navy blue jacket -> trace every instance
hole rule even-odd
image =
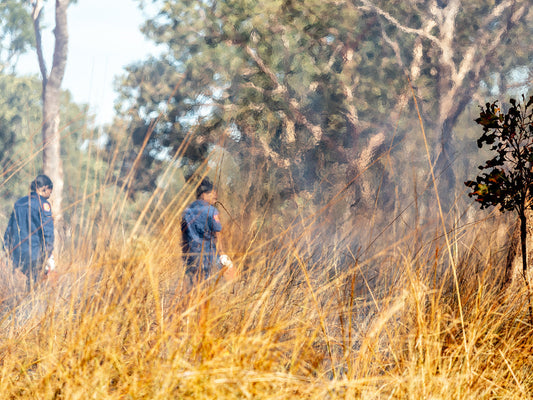
[[[195,200],[184,212],[181,225],[183,245],[183,252],[189,255],[198,256],[201,254],[212,262],[213,258],[216,253],[216,232],[220,232],[222,228],[220,221],[218,209],[203,200]]]
[[[49,202],[34,191],[28,196],[23,197],[16,201],[13,211],[10,217],[4,237],[4,245],[6,249],[10,254],[15,266],[40,260],[44,261],[52,253],[54,245],[54,226],[51,207]]]

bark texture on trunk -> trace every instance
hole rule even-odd
[[[516,282],[522,283],[526,276],[530,282],[531,266],[533,262],[533,209],[525,209],[525,221],[518,218],[512,230],[511,236],[509,241],[503,283],[502,287],[506,287]],[[522,232],[525,226],[525,246],[523,246],[522,239],[523,239]],[[529,266],[528,271],[524,271],[524,261]],[[524,258],[523,248],[526,249]]]
[[[450,0],[446,2],[431,2],[421,15],[423,23],[421,27],[413,27],[401,22],[398,17],[380,7],[370,0],[360,0],[362,4],[359,8],[365,11],[372,10],[382,19],[384,41],[394,50],[399,66],[403,68],[415,84],[424,63],[422,56],[424,50],[434,54],[432,62],[436,71],[437,85],[435,101],[437,105],[436,114],[431,124],[438,145],[432,159],[436,161],[436,174],[439,181],[439,195],[444,199],[443,206],[447,208],[453,204],[456,181],[453,166],[456,151],[453,130],[458,118],[475,93],[482,79],[490,73],[490,61],[498,47],[509,37],[512,28],[519,24],[528,11],[528,2],[521,0],[502,0],[493,5],[484,17],[477,34],[468,46],[459,46],[457,25],[464,0]],[[410,57],[405,57],[406,53],[402,52],[401,36],[389,36],[386,31],[386,27],[392,25],[400,32],[407,35],[415,35],[417,38]]]
[[[65,72],[68,50],[67,8],[70,0],[55,0],[55,19],[56,25],[54,31],[55,42],[52,65],[49,76],[44,61],[41,42],[40,20],[43,6],[42,0],[37,0],[34,4],[33,16],[36,39],[36,47],[40,69],[42,74],[43,88],[42,98],[43,102],[43,123],[42,128],[43,150],[43,172],[51,178],[54,184],[53,200],[55,219],[59,225],[62,219],[63,188],[64,184],[61,154],[60,109],[61,93],[61,85]]]

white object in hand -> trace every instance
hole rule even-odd
[[[52,254],[48,259],[45,266],[45,271],[48,272],[55,270],[56,266],[54,257]]]
[[[220,255],[219,260],[222,265],[226,267],[231,268],[233,267],[233,264],[231,260],[228,255],[222,254],[224,255]]]

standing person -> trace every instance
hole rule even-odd
[[[15,202],[4,237],[4,246],[11,258],[14,268],[21,270],[27,277],[26,286],[28,290],[35,286],[38,277],[43,275],[43,271],[51,271],[56,268],[52,253],[54,246],[54,226],[51,206],[48,201],[53,189],[53,183],[47,175],[38,175],[30,186],[31,193],[21,198]]]
[[[214,205],[217,201],[217,192],[212,183],[208,178],[204,178],[196,190],[197,200],[190,204],[183,214],[181,225],[182,235],[182,247],[187,267],[187,275],[190,281],[206,279],[210,276],[214,267],[217,266],[217,245],[220,252],[220,233],[222,229],[218,210]]]

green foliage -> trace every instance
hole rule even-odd
[[[171,154],[181,146],[188,134],[193,133],[184,153],[183,165],[192,171],[208,157],[216,145],[224,147],[245,171],[256,165],[262,165],[273,175],[283,177],[277,184],[280,190],[313,190],[318,181],[325,188],[331,187],[339,173],[344,176],[347,164],[357,153],[357,141],[362,131],[355,126],[359,111],[375,116],[375,108],[352,98],[373,96],[382,111],[389,109],[394,96],[385,89],[357,84],[361,70],[378,72],[386,55],[376,50],[372,36],[376,28],[372,21],[358,25],[359,12],[333,1],[287,2],[232,1],[211,3],[160,1],[160,12],[146,23],[144,32],[156,42],[165,44],[169,52],[157,60],[151,59],[128,68],[128,74],[118,85],[122,100],[118,107],[129,126],[135,145],[139,148],[151,126],[153,130],[143,155],[145,161],[167,151]],[[364,61],[352,49],[359,46],[366,48]]]
[[[6,212],[17,198],[27,193],[30,181],[42,170],[42,145],[41,126],[42,122],[41,97],[41,81],[35,77],[20,77],[9,74],[0,74],[0,141],[0,147],[5,149],[0,156],[0,165],[2,172],[0,183],[2,194],[0,208]],[[99,179],[106,167],[95,157],[95,150],[90,151],[81,146],[86,142],[93,140],[96,133],[87,128],[89,121],[86,107],[73,103],[69,92],[63,91],[61,95],[61,121],[62,155],[65,166],[65,198],[74,203],[81,194],[83,186],[87,183],[91,188],[95,179]],[[67,218],[72,210],[66,209]],[[0,228],[6,225],[0,221]]]
[[[517,212],[520,223],[520,234],[522,265],[522,275],[528,290],[529,312],[530,323],[533,323],[533,294],[527,271],[528,261],[527,240],[527,225],[526,208],[533,208],[532,196],[533,182],[533,95],[527,100],[524,95],[521,103],[517,103],[515,99],[510,99],[511,106],[506,113],[502,112],[495,102],[491,104],[487,103],[476,122],[483,127],[483,133],[476,143],[480,148],[485,144],[489,146],[491,151],[497,154],[479,169],[488,171],[478,176],[475,181],[466,181],[466,185],[474,190],[469,195],[481,203],[481,209],[490,206],[501,206],[502,211],[513,210]]]
[[[10,150],[3,152],[0,161],[4,175],[13,173],[28,166],[35,171],[36,165],[33,161],[42,146],[42,140],[39,133],[41,114],[40,83],[37,79],[28,77],[20,78],[13,75],[6,75],[0,74],[0,110],[0,147]]]
[[[19,55],[27,51],[34,43],[33,25],[29,11],[19,0],[3,0],[0,4],[0,73],[9,68],[14,68]]]
[[[487,171],[478,176],[475,181],[468,181],[464,183],[474,191],[468,194],[481,204],[481,208],[501,205],[502,211],[513,210],[520,212],[533,205],[530,201],[533,182],[533,95],[526,103],[525,96],[522,103],[517,103],[515,99],[510,100],[511,106],[505,114],[495,102],[491,104],[487,103],[476,120],[477,123],[483,127],[483,135],[477,140],[478,147],[488,146],[495,156],[487,161],[485,165],[478,168]]]
[[[133,149],[124,147],[121,152],[128,160],[117,171],[123,179],[129,174],[132,161],[139,157],[132,190],[153,190],[157,178],[175,153],[181,151],[177,164],[185,177],[212,158],[216,149],[223,148],[227,158],[239,166],[229,180],[235,184],[227,189],[240,193],[249,175],[265,177],[264,185],[254,182],[252,190],[274,191],[281,203],[287,195],[313,193],[312,202],[326,201],[342,190],[351,206],[365,195],[366,210],[359,206],[348,209],[359,213],[389,205],[398,200],[409,202],[412,192],[427,183],[428,162],[419,152],[423,145],[417,116],[413,109],[407,75],[412,79],[431,149],[438,153],[440,145],[449,151],[447,169],[460,168],[461,183],[475,155],[475,146],[459,146],[464,154],[458,154],[451,142],[469,143],[472,122],[470,102],[493,88],[498,77],[495,71],[503,65],[501,75],[506,76],[531,55],[531,47],[518,42],[531,24],[515,24],[508,33],[496,34],[512,10],[504,7],[502,13],[493,13],[498,8],[492,0],[476,0],[464,5],[453,15],[453,4],[442,4],[436,8],[429,2],[352,1],[274,1],[238,0],[207,2],[155,0],[145,9],[158,11],[143,27],[144,34],[165,49],[162,55],[129,66],[125,75],[115,82],[120,93],[114,142],[133,143]],[[380,151],[393,150],[387,159],[376,157],[361,170],[356,168],[372,138],[382,131],[385,139]],[[501,38],[507,40],[494,50],[489,48]],[[449,23],[444,25],[445,13],[451,13]],[[453,193],[454,180],[445,190]],[[128,140],[120,137],[120,132],[127,132]]]

